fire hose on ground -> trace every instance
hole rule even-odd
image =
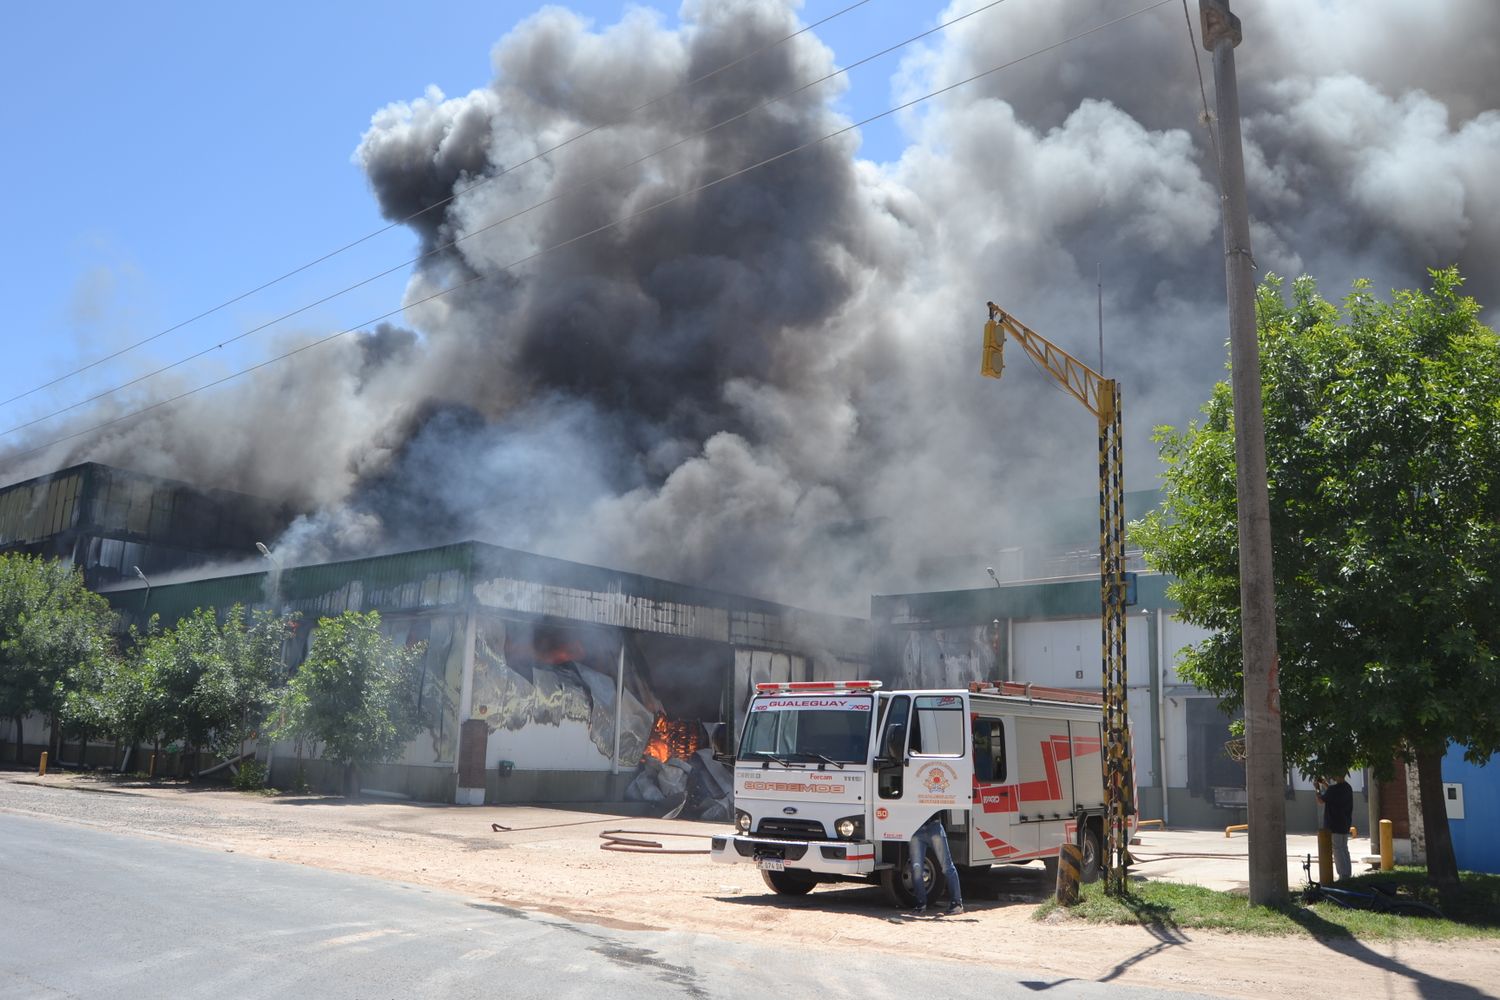
[[[665,831],[621,829],[603,830],[598,836],[606,842],[599,845],[601,850],[635,853],[693,855],[709,854],[710,850],[701,848],[669,848],[660,840],[643,838],[711,839],[712,835]],[[548,824],[530,827],[511,828],[498,823],[491,823],[491,830],[495,833],[515,833],[597,823],[598,819],[588,821]]]
[[[1146,857],[1130,852],[1130,864],[1141,864],[1167,860],[1198,858],[1211,859],[1245,859],[1248,855],[1241,853],[1217,853],[1175,852],[1152,857]]]
[[[645,837],[654,837],[688,839],[711,839],[711,835],[640,830],[616,829],[603,831],[599,835],[605,842],[599,845],[601,850],[636,853],[692,855],[711,853],[708,849],[694,848],[668,848],[659,840],[639,839]]]

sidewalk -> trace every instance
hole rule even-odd
[[[1164,830],[1148,828],[1138,834],[1139,843],[1131,847],[1131,854],[1137,860],[1132,873],[1153,880],[1199,885],[1219,891],[1244,891],[1248,889],[1248,842],[1245,833],[1238,832],[1226,838],[1222,830]],[[1288,834],[1286,839],[1288,887],[1295,890],[1306,882],[1303,867],[1304,858],[1310,854],[1313,860],[1313,876],[1317,874],[1317,837],[1313,834]],[[1364,852],[1360,847],[1368,841],[1351,839],[1350,855],[1358,859]]]

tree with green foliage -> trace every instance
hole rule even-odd
[[[153,687],[154,667],[150,657],[160,649],[152,642],[160,633],[159,616],[151,615],[143,634],[132,625],[118,668],[105,678],[101,698],[111,715],[114,726],[112,734],[127,747],[149,742],[159,749],[167,708]]]
[[[23,721],[27,715],[37,711],[57,719],[63,707],[69,673],[85,674],[102,670],[114,654],[113,613],[103,598],[87,590],[78,569],[59,561],[12,553],[0,555],[0,714],[13,720],[16,734],[15,760],[19,761],[24,744]]]
[[[295,620],[269,610],[256,610],[247,617],[243,607],[235,604],[221,619],[213,608],[197,609],[167,631],[149,632],[137,646],[132,668],[116,675],[111,701],[119,713],[120,724],[134,738],[182,742],[186,748],[207,750],[216,757],[234,756],[262,725],[284,677],[283,644]]]
[[[85,659],[67,670],[59,685],[60,697],[57,715],[61,728],[76,735],[80,743],[80,759],[91,738],[102,735],[118,739],[121,728],[119,706],[114,697],[119,674],[126,669],[124,660],[111,648],[106,654]]]
[[[1484,764],[1500,747],[1500,342],[1479,320],[1479,305],[1460,294],[1461,277],[1451,269],[1432,272],[1431,291],[1403,291],[1381,304],[1360,281],[1340,310],[1319,297],[1312,279],[1296,280],[1289,305],[1274,275],[1259,290],[1257,304],[1274,557],[1281,713],[1286,759],[1309,774],[1327,774],[1365,765],[1387,779],[1398,755],[1417,769],[1431,883],[1446,890],[1459,884],[1441,785],[1441,763],[1450,742],[1463,746],[1467,759]],[[1227,711],[1241,707],[1242,683],[1233,409],[1229,382],[1217,384],[1199,422],[1180,433],[1161,427],[1157,436],[1167,468],[1164,505],[1131,528],[1150,565],[1176,578],[1168,593],[1181,604],[1181,617],[1216,634],[1186,651],[1182,673],[1219,697]]]
[[[398,756],[418,731],[417,702],[417,665],[423,651],[421,646],[401,647],[381,634],[379,613],[347,611],[337,617],[322,617],[312,635],[309,653],[282,694],[274,734],[277,739],[306,739],[321,742],[323,756],[344,766],[345,794],[357,791],[360,766],[388,761]]]

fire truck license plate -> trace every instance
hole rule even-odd
[[[784,860],[777,858],[763,857],[758,859],[759,866],[762,870],[769,871],[783,871],[785,867]]]

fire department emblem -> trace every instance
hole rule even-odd
[[[933,767],[928,770],[921,780],[922,787],[930,793],[946,793],[951,782],[943,770],[937,767]]]

